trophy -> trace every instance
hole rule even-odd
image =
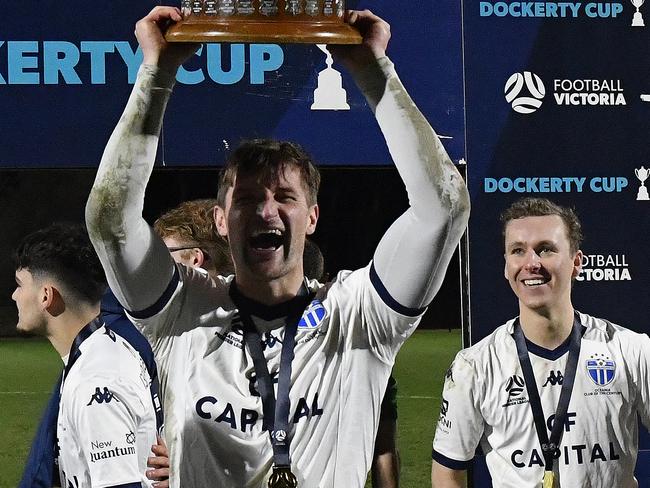
[[[635,27],[643,27],[645,26],[643,17],[639,10],[642,5],[644,4],[644,0],[631,0],[632,3],[635,8],[636,6],[636,11],[633,16],[632,24],[631,25]]]
[[[635,173],[638,179],[640,180],[641,184],[638,191],[636,200],[646,200],[644,201],[650,200],[647,187],[645,187],[645,181],[650,175],[650,169],[646,169],[643,165],[641,168],[635,168]]]
[[[166,33],[166,40],[172,42],[229,42],[252,43],[299,43],[322,44],[360,44],[362,40],[359,32],[344,22],[345,0],[181,0],[181,11],[183,20],[171,26]]]

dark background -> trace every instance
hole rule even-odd
[[[330,276],[343,269],[356,269],[366,265],[372,257],[376,245],[386,229],[407,207],[408,203],[402,182],[394,168],[379,168],[359,167],[337,168],[322,168],[323,181],[319,199],[320,217],[313,239],[320,246],[325,257],[326,269]],[[88,169],[40,169],[36,170],[0,170],[0,221],[8,223],[0,234],[0,297],[0,335],[15,335],[16,311],[10,296],[15,286],[13,265],[10,257],[12,250],[21,237],[54,221],[70,221],[83,223],[83,214],[86,200],[96,172]],[[144,216],[150,224],[163,212],[183,201],[198,198],[213,198],[216,194],[219,168],[199,168],[167,169],[161,168],[154,171],[148,186],[145,201]],[[420,327],[427,328],[459,328],[461,324],[459,267],[457,255],[452,262],[442,289],[431,306]]]

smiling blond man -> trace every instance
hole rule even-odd
[[[464,485],[465,473],[479,444],[485,454],[494,488],[606,487],[635,488],[638,484],[633,475],[638,448],[637,414],[646,427],[650,426],[650,339],[607,321],[575,311],[571,297],[572,283],[581,271],[581,225],[573,210],[540,198],[526,198],[516,202],[502,214],[505,251],[505,276],[518,300],[519,316],[509,321],[479,343],[459,353],[447,373],[439,419],[433,444],[432,484],[436,488],[456,488]]]

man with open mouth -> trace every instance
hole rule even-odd
[[[165,246],[141,217],[146,181],[153,166],[161,122],[178,67],[197,46],[167,45],[160,29],[181,17],[177,8],[159,6],[137,24],[136,34],[145,57],[127,107],[106,147],[86,209],[86,222],[112,288],[138,327],[151,342],[160,372],[165,418],[164,436],[170,451],[170,487],[245,487],[362,488],[368,473],[381,405],[389,375],[400,345],[411,335],[440,284],[469,217],[469,195],[461,178],[436,135],[404,89],[385,51],[391,34],[387,23],[368,11],[348,11],[346,20],[361,31],[365,42],[359,46],[331,46],[332,54],[350,71],[375,114],[407,190],[411,207],[390,227],[379,244],[371,263],[359,270],[340,272],[330,284],[304,278],[302,259],[306,236],[315,232],[319,214],[317,197],[321,177],[308,154],[295,143],[266,140],[246,141],[230,155],[220,179],[215,220],[218,232],[228,240],[235,269],[234,275],[214,279],[173,262]]]

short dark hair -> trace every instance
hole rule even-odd
[[[266,181],[275,182],[280,174],[284,171],[287,165],[294,165],[300,170],[301,176],[307,192],[309,205],[316,204],[321,179],[320,174],[312,159],[302,147],[295,143],[270,139],[254,139],[242,142],[234,152],[230,155],[220,176],[217,200],[220,207],[224,208],[226,192],[234,183],[237,174],[247,175],[256,174]]]
[[[570,244],[571,251],[575,252],[579,250],[583,239],[582,226],[578,217],[574,209],[557,204],[545,198],[525,197],[514,202],[502,213],[500,219],[503,225],[502,232],[504,239],[507,225],[510,221],[526,217],[556,215],[561,218],[565,226],[566,234]]]
[[[98,304],[107,288],[105,273],[89,239],[86,229],[82,225],[66,223],[54,223],[47,227],[31,233],[24,238],[17,247],[14,254],[15,270],[26,269],[35,277],[46,275],[54,279],[70,294],[72,299],[94,305]]]
[[[160,216],[154,223],[154,230],[162,238],[172,237],[177,239],[185,245],[195,245],[206,254],[206,262],[204,266],[207,271],[214,271],[219,274],[225,275],[233,273],[233,266],[230,251],[227,241],[217,233],[212,211],[217,204],[217,199],[199,199],[184,202]]]

